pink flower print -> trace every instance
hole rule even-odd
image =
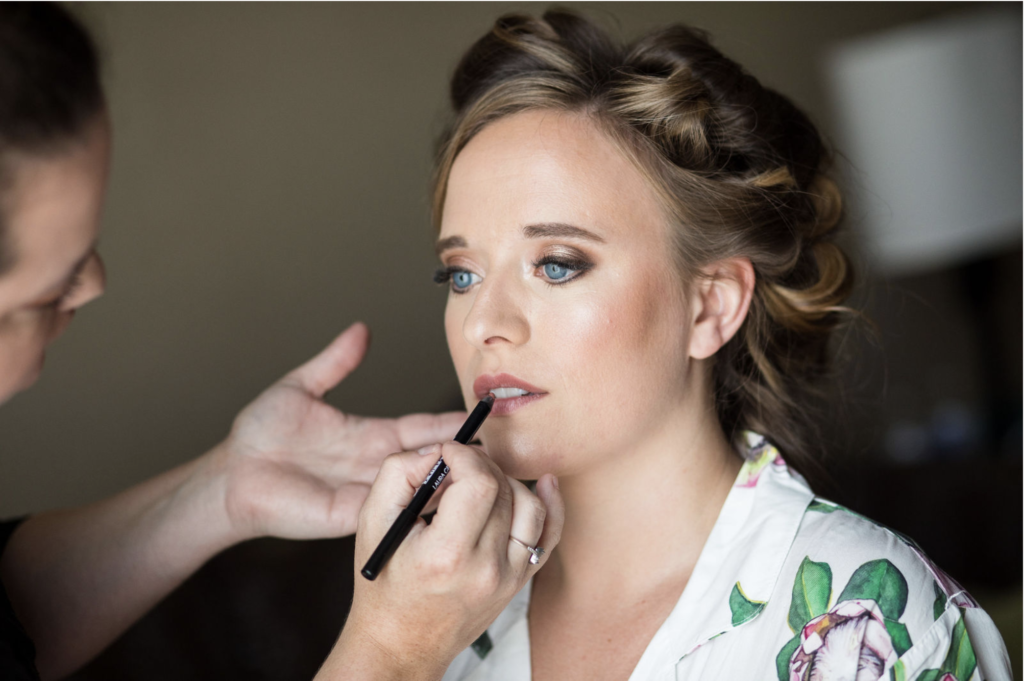
[[[939,680],[940,681],[958,681],[954,674],[946,672]]]
[[[842,601],[828,612],[809,621],[801,631],[800,643],[789,663],[790,681],[878,681],[887,663],[895,663],[897,656],[880,610],[874,600],[857,600]]]

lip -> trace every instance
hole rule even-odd
[[[502,387],[517,388],[524,390],[532,394],[511,398],[496,399],[491,412],[492,416],[498,416],[510,414],[529,404],[545,397],[547,393],[543,390],[507,373],[493,375],[489,374],[482,375],[475,380],[473,386],[477,399],[481,399],[494,389]]]

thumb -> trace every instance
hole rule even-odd
[[[316,397],[319,398],[339,383],[360,364],[366,353],[371,335],[368,328],[363,322],[355,322],[337,337],[321,352],[285,376],[282,381],[295,384]]]
[[[441,462],[441,447],[436,445],[425,449],[423,454],[416,452],[404,452],[392,454],[385,458],[363,506],[363,516],[371,535],[379,540],[405,507],[407,507],[434,467]]]
[[[544,504],[547,512],[542,533],[536,545],[545,549],[546,555],[542,557],[538,569],[546,563],[552,551],[559,544],[565,520],[565,509],[564,500],[559,489],[557,478],[550,474],[545,474],[537,481],[536,488],[537,495]]]

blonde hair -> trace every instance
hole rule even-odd
[[[616,44],[592,22],[566,11],[551,11],[540,18],[521,15],[503,16],[463,57],[451,80],[451,98],[456,116],[441,141],[434,180],[433,211],[435,225],[440,226],[449,173],[457,155],[480,130],[495,120],[526,110],[551,109],[587,115],[612,137],[656,190],[673,224],[677,257],[684,280],[705,265],[727,257],[748,257],[757,277],[752,303],[741,330],[717,353],[713,373],[716,411],[725,433],[735,439],[745,428],[760,432],[776,443],[798,469],[814,468],[818,424],[810,408],[830,367],[829,338],[852,311],[843,305],[853,285],[853,272],[846,254],[832,241],[842,215],[839,190],[825,174],[831,159],[813,123],[786,98],[769,89],[710,45],[704,32],[680,25],[653,32],[627,45]]]

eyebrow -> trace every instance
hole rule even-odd
[[[546,238],[556,237],[581,239],[601,243],[605,243],[604,239],[596,234],[580,227],[564,223],[544,223],[540,224],[528,225],[523,228],[523,233],[526,238]]]
[[[579,227],[565,223],[539,223],[525,226],[522,231],[525,238],[531,239],[542,238],[572,238],[593,241],[599,243],[605,243],[605,239],[595,233]],[[439,257],[444,251],[455,248],[464,248],[468,247],[467,241],[462,237],[457,235],[438,240],[434,250]]]
[[[456,248],[466,248],[468,245],[465,239],[460,236],[452,236],[439,240],[435,246],[435,252],[439,257],[444,251]]]

